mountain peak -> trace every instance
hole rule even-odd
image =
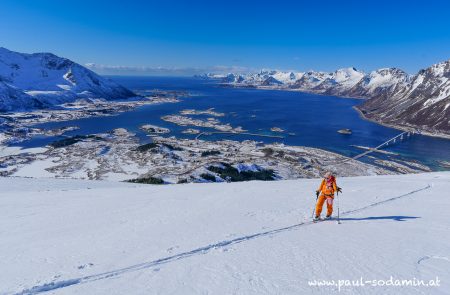
[[[5,99],[0,101],[0,110],[12,109],[7,104],[9,100],[6,99],[8,95],[19,95],[16,93],[22,93],[22,107],[19,109],[29,109],[37,106],[52,105],[74,100],[78,98],[102,98],[107,100],[132,97],[137,95],[127,89],[113,82],[98,75],[86,68],[66,58],[59,57],[51,53],[35,53],[31,54],[15,52],[0,46],[0,80],[6,82],[9,86],[14,87],[14,91],[9,88],[2,87],[0,95]]]

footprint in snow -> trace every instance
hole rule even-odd
[[[82,269],[88,268],[93,266],[95,264],[91,263],[89,263],[87,264],[79,265],[77,268],[81,270]]]
[[[169,253],[171,253],[175,250],[179,248],[179,246],[175,246],[168,248],[166,251]]]

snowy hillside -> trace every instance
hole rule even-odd
[[[340,95],[344,95],[358,83],[362,80],[365,75],[363,72],[361,72],[354,68],[349,68],[345,69],[340,69],[331,74],[320,84],[314,88],[314,90],[322,92],[325,94]]]
[[[73,100],[77,98],[88,98],[121,99],[135,96],[134,93],[112,81],[104,78],[80,65],[70,60],[56,56],[50,53],[44,53],[26,54],[11,51],[5,48],[0,47],[0,111],[6,111],[26,109],[49,106],[62,103]]]
[[[379,96],[388,96],[396,93],[396,90],[399,91],[405,87],[409,81],[411,77],[405,72],[399,69],[395,68],[386,68],[373,71],[362,79],[352,88],[347,91],[352,96],[366,97],[369,98]]]
[[[319,179],[283,181],[157,186],[110,182],[17,178],[1,178],[0,213],[0,294],[34,294],[47,291],[54,294],[338,294],[338,286],[309,286],[319,282],[335,280],[335,284],[362,280],[365,286],[341,286],[341,294],[447,294],[450,289],[450,252],[449,223],[450,199],[444,194],[450,190],[449,172],[410,175],[339,178],[338,183],[343,189],[339,201],[342,224],[331,221],[316,223],[310,221]],[[398,280],[433,282],[440,286],[381,286],[392,278],[394,283]]]
[[[38,108],[42,106],[42,103],[37,99],[32,96],[27,94],[20,89],[17,88],[0,80],[0,111],[10,111],[24,109],[34,108]]]

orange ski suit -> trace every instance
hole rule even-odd
[[[318,190],[317,190],[320,194],[317,201],[316,206],[315,213],[316,211],[316,216],[320,216],[321,212],[322,212],[322,208],[326,200],[327,206],[327,216],[331,216],[333,209],[334,192],[338,191],[337,190],[336,181],[334,177],[330,177],[332,178],[328,180],[327,179],[323,179],[320,185]]]

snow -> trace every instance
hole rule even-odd
[[[435,104],[445,99],[450,97],[450,81],[446,78],[442,78],[440,79],[441,83],[439,86],[438,95],[430,98],[425,101],[424,104],[425,106],[429,106],[430,105]]]
[[[354,68],[345,68],[336,71],[333,76],[335,81],[344,87],[348,89],[356,85],[365,75],[364,73],[359,71]]]
[[[409,91],[410,93],[415,90],[418,86],[422,84],[425,78],[424,75],[420,74],[419,74],[415,76],[414,81],[412,85],[410,90]]]
[[[8,136],[7,136],[2,132],[0,132],[0,144],[2,144],[6,141],[8,140]]]
[[[299,79],[305,74],[301,72],[288,72],[276,71],[276,73],[272,75],[275,79],[285,84],[289,84],[294,82]]]
[[[384,286],[342,287],[342,294],[446,294],[450,288],[449,258],[450,254],[450,240],[448,236],[450,201],[443,192],[450,190],[450,171],[426,174],[338,178],[338,185],[344,189],[339,196],[342,224],[330,221],[313,224],[310,220],[319,179],[262,182],[197,184],[158,186],[99,181],[10,178],[1,178],[0,213],[0,294],[30,294],[47,291],[52,294],[333,294],[339,292],[337,287],[310,287],[307,281],[320,280],[388,280],[392,275],[394,279],[439,279],[440,287],[388,287]]]
[[[435,64],[430,67],[431,72],[436,76],[442,77],[446,72],[446,68],[448,65],[449,61],[445,61],[443,62],[442,62]]]
[[[384,88],[391,86],[406,80],[407,79],[407,75],[399,70],[395,69],[386,68],[384,69],[380,69],[376,71],[371,72],[369,76],[370,77],[369,82],[367,85],[368,91],[372,91],[377,88],[383,87]]]
[[[13,86],[2,81],[1,74],[0,77],[0,111],[4,111],[19,110],[26,108],[31,108],[36,105],[31,96],[27,94],[21,90]]]
[[[0,145],[0,157],[10,156],[15,155],[26,153],[35,154],[42,153],[48,150],[46,149],[48,148],[41,148],[43,147],[35,148],[31,148],[23,149],[22,147],[14,146],[4,146]],[[0,133],[0,137],[1,139],[1,135]]]
[[[261,170],[261,167],[257,166],[259,165],[254,164],[238,163],[236,169],[240,172],[245,171],[249,171],[256,172]]]
[[[13,110],[32,109],[38,107],[49,106],[75,100],[78,98],[86,98],[123,99],[137,95],[127,89],[110,80],[104,78],[98,75],[84,67],[68,59],[59,57],[50,53],[41,53],[29,54],[14,52],[0,46],[0,110]]]
[[[54,174],[51,173],[46,170],[47,169],[51,167],[55,164],[52,159],[43,159],[41,160],[37,160],[30,163],[22,166],[15,174],[14,172],[14,176],[35,177],[54,177]]]

